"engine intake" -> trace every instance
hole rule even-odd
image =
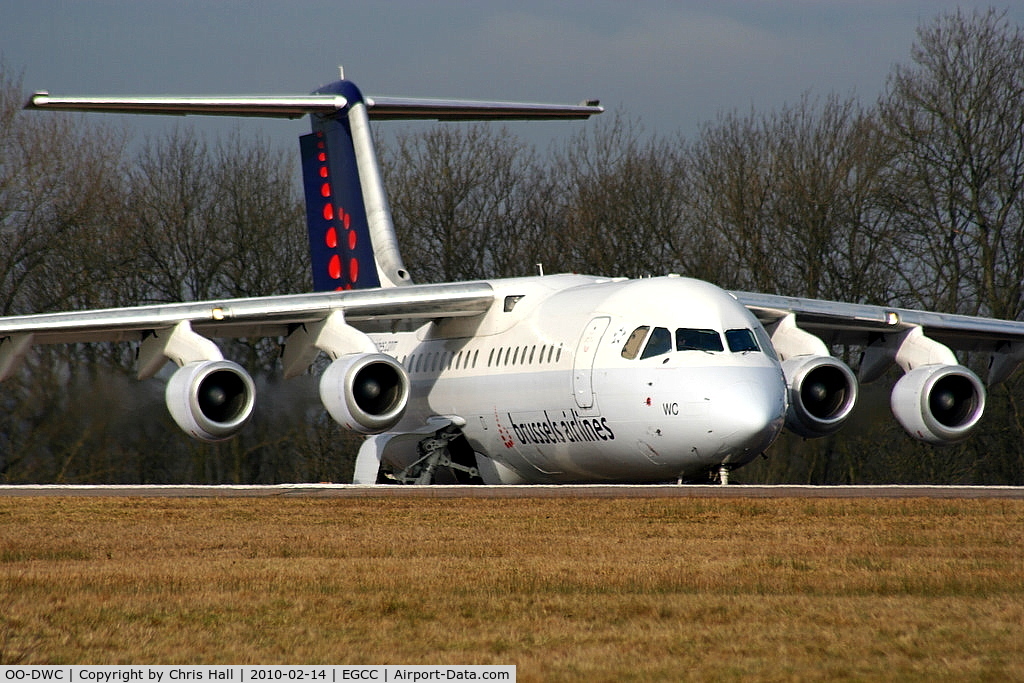
[[[333,362],[323,374],[320,383],[320,392],[322,403],[334,420],[347,429],[364,434],[372,434],[384,432],[400,420],[408,404],[410,392],[410,382],[404,369],[392,356],[376,353],[343,355]]]
[[[891,395],[890,403],[894,415],[903,428],[916,439],[936,445],[954,443],[967,437],[981,418],[985,408],[986,392],[980,379],[968,368],[958,365],[929,365],[917,368],[905,374],[896,384]]]
[[[786,418],[786,427],[795,434],[807,438],[820,438],[838,431],[853,410],[858,396],[859,386],[853,373],[845,363],[830,356],[797,356],[783,361],[782,366],[787,381],[789,396],[789,406]]]
[[[236,434],[246,423],[252,415],[255,399],[255,387],[252,379],[242,367],[232,361],[221,360],[217,361],[200,361],[189,363],[176,370],[168,382],[165,393],[166,404],[171,415],[180,428],[192,437],[209,442],[226,439]]]

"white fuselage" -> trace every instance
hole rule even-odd
[[[739,466],[765,450],[782,430],[786,411],[786,382],[769,338],[757,320],[728,293],[705,282],[677,277],[625,281],[568,275],[494,281],[495,303],[483,317],[442,320],[409,332],[371,335],[381,351],[398,358],[409,374],[413,391],[405,417],[391,432],[414,431],[435,416],[447,417],[460,426],[476,454],[481,475],[487,483],[653,482],[692,477],[721,466]],[[415,450],[397,445],[384,451],[384,463],[400,469],[416,458]],[[689,344],[695,330],[702,340],[696,349]]]

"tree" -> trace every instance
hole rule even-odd
[[[778,243],[785,246],[787,292],[809,297],[877,303],[891,298],[893,278],[891,273],[892,225],[880,202],[884,191],[882,174],[890,158],[878,134],[873,112],[863,110],[853,99],[830,95],[820,102],[805,96],[798,105],[784,108],[769,119],[769,134],[774,174],[771,214],[774,226],[779,232]]]
[[[3,91],[4,128],[0,134],[0,229],[0,280],[6,312],[31,312],[139,304],[148,302],[289,293],[308,289],[309,269],[302,207],[289,163],[264,143],[233,137],[213,147],[187,129],[145,146],[133,168],[124,155],[125,137],[109,129],[63,115],[30,115],[19,112],[23,98],[14,79],[5,79]],[[35,346],[22,372],[4,384],[0,399],[0,477],[7,481],[208,482],[343,480],[351,473],[354,443],[324,417],[313,385],[303,379],[283,384],[276,380],[278,344],[272,339],[224,343],[225,356],[236,358],[252,372],[260,388],[257,417],[234,441],[215,444],[194,443],[179,432],[166,414],[161,380],[134,381],[134,349],[125,344]]]
[[[530,176],[534,153],[506,129],[480,125],[462,127],[448,125],[431,128],[419,133],[400,133],[393,146],[382,146],[382,166],[387,182],[396,232],[414,279],[419,282],[432,282],[466,280],[507,274],[524,218],[524,201],[529,189],[525,182]]]
[[[703,269],[704,276],[725,287],[772,292],[785,269],[784,246],[778,238],[770,217],[775,178],[768,131],[753,113],[745,117],[729,113],[720,116],[716,124],[705,125],[697,142],[687,148],[687,158],[691,181],[688,218],[692,230],[701,230],[713,236],[711,254],[715,255],[713,263]]]
[[[20,91],[20,79],[11,78],[0,63],[0,236],[0,314],[40,312],[78,305],[104,305],[102,291],[108,291],[117,271],[112,260],[117,258],[117,238],[109,233],[122,201],[123,155],[127,139],[124,133],[108,127],[88,127],[71,117],[33,117],[20,111],[25,100]],[[89,248],[89,244],[104,245],[98,249]]]
[[[913,64],[895,68],[879,106],[882,125],[894,155],[885,183],[892,190],[887,202],[899,229],[902,279],[900,294],[907,305],[1018,320],[1024,311],[1024,41],[1022,29],[1009,23],[1004,12],[990,10],[946,14],[921,27],[911,53]],[[1021,410],[1023,389],[1018,375],[1002,386],[990,388],[988,408],[980,433],[953,449],[966,466],[966,480],[1018,483],[1024,479]]]
[[[545,262],[557,269],[611,276],[639,277],[664,274],[678,269],[679,262],[688,263],[692,244],[682,230],[686,181],[677,144],[658,137],[644,139],[637,123],[620,114],[607,121],[599,121],[581,131],[553,156],[547,181],[554,190],[546,194],[556,209],[548,214],[549,224],[545,229],[546,238],[551,247]]]
[[[914,66],[896,66],[879,106],[884,127],[895,154],[887,184],[893,190],[890,202],[901,229],[908,258],[903,265],[905,295],[910,302],[956,312],[1017,319],[1024,306],[1024,32],[1009,24],[1003,11],[946,14],[920,29],[912,53]]]
[[[820,103],[806,96],[798,104],[767,115],[726,113],[713,125],[704,126],[699,140],[688,148],[688,174],[692,181],[688,219],[690,232],[700,229],[713,233],[720,255],[703,273],[726,287],[801,296],[851,299],[855,301],[883,301],[890,292],[889,251],[892,242],[888,218],[880,205],[881,175],[887,159],[871,113],[863,111],[854,100],[831,96]]]

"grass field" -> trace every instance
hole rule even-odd
[[[1024,500],[624,499],[208,499],[0,498],[0,663],[516,664],[520,681],[695,679],[1024,680]]]

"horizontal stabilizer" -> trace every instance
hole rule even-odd
[[[583,119],[604,112],[596,100],[575,105],[559,105],[532,103],[498,102],[458,100],[381,97],[369,97],[366,101],[370,118],[382,120],[397,119],[470,120]]]
[[[36,92],[24,108],[68,111],[179,115],[208,115],[298,118],[306,114],[327,115],[343,111],[349,104],[347,98],[333,94],[281,96],[53,96],[46,92]],[[576,105],[560,105],[488,101],[378,97],[368,97],[365,102],[370,118],[384,120],[469,120],[582,119],[602,112],[603,108],[593,101]]]
[[[24,108],[69,111],[175,115],[211,115],[298,118],[309,113],[327,114],[344,109],[348,104],[344,97],[329,95],[281,96],[106,96],[99,97],[85,96],[56,97],[46,92],[38,92],[31,97]]]

